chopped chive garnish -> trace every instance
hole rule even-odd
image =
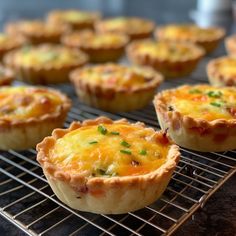
[[[203,92],[201,90],[197,89],[193,89],[189,90],[189,93],[192,94],[201,94]]]
[[[100,125],[98,126],[98,130],[101,134],[105,135],[107,132],[107,130],[104,126]]]
[[[89,144],[97,144],[99,142],[95,141],[90,141]]]
[[[131,145],[125,141],[122,141],[120,144],[125,147],[129,148]]]
[[[131,155],[133,153],[129,150],[120,150],[121,153]]]
[[[106,173],[106,171],[102,169],[99,168],[96,170],[99,175],[105,175]]]
[[[113,132],[110,132],[110,134],[115,135],[119,135],[120,133],[115,131],[111,131]]]
[[[138,153],[141,155],[146,155],[147,153],[147,151],[143,149],[144,150],[142,150]]]
[[[210,104],[213,106],[217,107],[221,107],[221,104],[217,102],[211,102]]]
[[[207,95],[210,97],[216,98],[220,98],[222,96],[222,92],[220,91],[210,91],[206,93],[208,94]]]

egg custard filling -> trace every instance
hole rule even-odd
[[[69,65],[77,63],[84,60],[84,54],[81,54],[76,51],[74,51],[71,49],[65,47],[49,45],[42,45],[33,47],[30,46],[24,47],[16,52],[14,57],[15,63],[16,64],[18,64],[23,65],[27,67],[34,66],[50,66],[57,67]]]
[[[196,57],[196,53],[200,55],[202,54],[202,50],[199,48],[193,45],[177,43],[173,43],[161,41],[160,42],[148,41],[142,41],[144,42],[137,43],[136,49],[136,53],[142,56],[148,55],[149,56],[156,58],[166,60],[164,59],[175,60],[180,60],[187,57],[187,58]]]
[[[72,174],[82,174],[88,177],[95,177],[100,176],[104,177],[121,176],[131,176],[147,174],[157,169],[167,161],[167,154],[170,148],[171,144],[163,133],[159,135],[152,129],[145,129],[141,126],[137,125],[121,124],[113,124],[104,124],[84,126],[74,130],[68,133],[61,138],[57,139],[55,143],[54,148],[49,151],[49,158],[51,163],[64,171]]]
[[[236,119],[236,89],[228,87],[219,88],[207,85],[203,85],[189,86],[185,85],[177,89],[172,92],[163,93],[163,99],[168,101],[168,111],[177,111],[184,115],[189,116],[193,118],[202,119],[209,121],[220,119],[230,120],[231,119]]]
[[[124,89],[124,88],[128,89],[143,86],[152,80],[156,75],[156,74],[153,70],[145,68],[132,67],[122,66],[124,65],[108,64],[104,64],[106,65],[102,65],[91,67],[87,67],[82,69],[78,72],[78,76],[87,83],[94,85],[98,85],[102,84],[106,87],[113,87],[119,90],[120,89]]]
[[[29,118],[37,118],[42,116],[46,114],[52,114],[60,111],[62,104],[62,99],[57,93],[41,88],[26,87],[20,86],[22,87],[4,87],[0,88],[0,121],[24,121]]]

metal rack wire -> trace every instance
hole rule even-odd
[[[0,152],[0,215],[15,225],[21,230],[28,235],[122,235],[170,235],[192,215],[197,209],[201,207],[212,194],[229,178],[236,172],[236,151],[230,151],[222,153],[204,153],[189,151],[191,150],[181,149],[182,157],[169,185],[161,198],[156,202],[138,211],[121,215],[100,215],[75,211],[66,206],[57,199],[50,188],[45,178],[39,165],[35,159],[36,151],[32,149],[18,152],[11,150],[7,152]],[[74,120],[82,120],[95,117],[99,115],[105,115],[114,119],[118,119],[124,117],[132,121],[142,121],[151,126],[159,128],[156,118],[155,111],[151,105],[144,110],[127,113],[112,114],[89,107],[79,102],[75,96],[72,89],[69,85],[59,86],[59,88],[70,95],[74,101],[74,105],[69,114],[65,126]],[[161,88],[172,87],[182,83],[189,83],[205,82],[205,78],[201,66],[198,71],[193,75],[191,79],[186,79],[167,81]]]

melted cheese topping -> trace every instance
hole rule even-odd
[[[38,117],[43,115],[53,113],[59,111],[61,107],[62,103],[61,97],[53,91],[46,90],[41,88],[25,87],[4,87],[0,89],[0,121],[15,121],[24,120],[28,118],[34,117]]]
[[[97,66],[84,68],[79,71],[79,78],[91,84],[99,84],[99,85],[103,84],[103,86],[110,87],[114,87],[117,89],[138,87],[144,85],[155,77],[155,72],[146,68],[145,69],[136,67],[129,67],[121,65],[111,64],[107,64],[103,65],[99,65]]]
[[[162,28],[162,33],[161,37],[166,38],[164,39],[177,40],[196,40],[201,39],[206,40],[211,38],[215,38],[218,34],[218,31],[214,28],[200,28],[199,26],[193,25],[169,25]]]
[[[153,26],[151,22],[144,19],[134,18],[116,17],[118,18],[114,18],[102,21],[101,23],[104,30],[104,31],[109,32],[119,32],[128,34],[130,33],[144,31],[148,30],[148,31],[152,29]]]
[[[154,131],[150,129],[145,129],[142,127],[137,125],[119,124],[99,125],[106,129],[106,133],[102,134],[98,129],[98,126],[90,126],[82,127],[66,134],[65,136],[57,140],[54,147],[49,154],[50,161],[60,168],[73,174],[81,173],[89,177],[96,176],[102,176],[106,177],[117,176],[121,176],[140,175],[148,173],[157,169],[165,162],[170,146],[170,142],[162,143],[162,135],[158,136],[159,138],[150,139],[154,136]]]
[[[144,42],[140,42],[136,43],[135,53],[145,56],[146,55],[156,58],[165,59],[177,60],[181,59],[184,57],[192,58],[190,57],[195,56],[198,54],[202,53],[202,50],[197,47],[193,45],[178,43],[166,42],[142,41]]]
[[[57,67],[79,63],[84,60],[84,54],[78,52],[68,48],[59,46],[47,45],[42,45],[40,46],[30,47],[30,46],[22,48],[15,53],[15,57],[14,60],[15,60],[17,64],[22,64],[25,66],[49,66],[49,65]]]
[[[170,109],[171,110],[179,111],[182,115],[186,115],[194,118],[198,118],[203,119],[208,121],[212,121],[218,119],[236,119],[236,89],[227,87],[223,88],[219,88],[207,85],[198,85],[194,86],[184,86],[177,89],[164,92],[164,98]]]
[[[80,33],[73,33],[69,35],[65,36],[65,40],[69,42],[70,45],[77,46],[81,46],[81,47],[85,46],[99,48],[104,47],[124,45],[126,42],[127,41],[125,36],[116,34],[108,34],[110,33],[102,34],[96,34],[92,32],[88,31]]]
[[[215,70],[223,76],[229,78],[235,79],[236,81],[236,59],[231,57],[222,57],[224,58],[217,59],[215,62]]]

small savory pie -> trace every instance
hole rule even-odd
[[[0,33],[0,60],[2,60],[3,56],[8,52],[12,50],[20,47],[24,45],[25,41],[26,42],[24,38],[20,37],[12,37],[9,35],[2,33]]]
[[[100,117],[94,120],[87,120],[82,123],[76,122],[72,123],[68,129],[57,129],[53,131],[52,136],[45,138],[41,143],[37,145],[37,159],[41,165],[51,187],[58,198],[67,205],[78,210],[106,214],[120,214],[139,209],[154,202],[164,191],[178,162],[180,155],[178,147],[169,140],[165,133],[157,132],[151,128],[146,128],[143,123],[138,122],[133,124],[129,123],[124,119],[113,121],[104,117]]]
[[[234,35],[227,37],[225,40],[225,45],[227,52],[230,56],[234,56],[235,58],[236,54],[236,35]]]
[[[145,65],[149,66],[162,73],[165,77],[171,78],[185,76],[191,73],[196,67],[198,63],[204,54],[204,50],[196,45],[190,43],[186,43],[163,41],[159,41],[157,42],[149,40],[139,41],[133,42],[128,46],[127,51],[128,56],[131,61],[136,64],[141,65]]]
[[[5,30],[7,33],[13,37],[21,36],[23,37],[29,42],[33,44],[50,43],[59,43],[62,35],[64,33],[67,31],[67,27],[64,25],[59,25],[49,24],[45,22],[37,20],[26,20],[22,21],[9,23],[6,25]]]
[[[219,27],[215,27],[203,28],[196,25],[186,24],[171,24],[166,26],[160,27],[157,28],[155,36],[159,39],[162,40],[178,41],[183,42],[188,42],[195,43],[204,48],[207,54],[213,51],[218,45],[221,39],[224,37],[225,33],[224,29],[223,29]]]
[[[14,75],[13,71],[8,68],[7,68],[0,64],[0,86],[10,85],[14,79]]]
[[[148,104],[152,99],[158,86],[162,81],[162,76],[151,69],[138,67],[131,67],[115,64],[102,64],[104,65],[91,66],[78,69],[72,72],[70,76],[80,100],[87,104],[98,108],[104,110],[112,112],[129,111],[142,108]]]
[[[90,12],[78,10],[55,10],[48,13],[47,20],[48,22],[54,24],[63,24],[68,26],[73,30],[92,29],[94,28],[94,23],[101,18],[101,14],[97,12]]]
[[[74,32],[70,34],[66,35],[62,38],[62,43],[69,47],[78,48],[83,51],[89,56],[90,62],[96,63],[116,61],[124,54],[125,47],[129,40],[127,36],[120,34],[109,33],[99,34],[94,33],[91,31],[84,31],[80,32]]]
[[[198,151],[224,151],[236,149],[236,88],[230,87],[224,87],[220,88],[203,84],[194,86],[186,85],[171,90],[167,90],[160,93],[155,97],[154,102],[159,122],[162,129],[167,129],[170,136],[177,144],[183,147]]]
[[[68,82],[69,78],[69,72],[75,68],[83,66],[88,60],[87,55],[80,51],[63,46],[57,45],[44,44],[36,46],[29,46],[9,52],[4,58],[4,63],[15,71],[16,75],[20,80],[34,84],[54,84],[59,83]]]
[[[211,84],[217,86],[236,86],[236,59],[232,57],[228,57],[224,56],[226,57],[222,57],[215,59],[212,60],[208,63],[207,68],[208,77]]]
[[[148,38],[152,35],[154,28],[154,23],[151,21],[146,19],[131,17],[115,17],[117,18],[112,18],[97,22],[95,26],[96,30],[101,33],[109,32],[114,33],[120,33],[125,34],[129,36],[131,40]]]
[[[28,87],[24,86],[16,87],[9,87],[5,86],[0,88],[0,150],[6,150],[11,149],[18,150],[22,150],[35,147],[38,142],[42,141],[43,138],[49,135],[52,131],[54,129],[62,126],[66,117],[67,113],[70,108],[70,100],[63,94],[55,90],[44,88]]]

